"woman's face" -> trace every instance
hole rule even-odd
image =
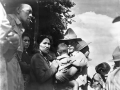
[[[23,39],[23,46],[26,50],[29,46],[30,44],[30,38],[28,36],[24,36]]]
[[[101,72],[101,75],[106,76],[108,73],[109,72]]]
[[[100,74],[101,72],[101,75],[106,76],[107,76],[107,75],[109,72],[109,70],[101,70]]]
[[[47,38],[43,39],[43,40],[39,45],[40,52],[41,51],[44,53],[48,53],[50,48],[50,40]]]

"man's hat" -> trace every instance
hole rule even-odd
[[[90,44],[92,42],[86,43],[83,39],[82,41],[78,41],[78,44],[76,46],[76,50],[81,50]]]
[[[92,42],[86,43],[83,39],[82,41],[78,41],[78,43],[75,48],[75,50],[80,51],[81,50],[90,44]],[[87,56],[88,61],[92,61],[92,59],[88,57]]]
[[[81,38],[77,38],[77,36],[74,31],[70,28],[66,31],[66,32],[63,39],[59,39],[62,40],[81,40]]]
[[[119,46],[117,46],[114,51],[112,55],[113,59],[111,60],[108,61],[120,61],[120,50]]]

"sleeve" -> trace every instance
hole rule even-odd
[[[100,74],[96,73],[93,77],[93,81],[94,79],[93,83],[94,85],[99,86],[100,84],[101,88],[104,88],[104,83],[102,78]],[[97,82],[97,83],[96,84],[96,82]]]
[[[80,52],[78,52],[74,57],[73,55],[73,59],[77,60],[75,62],[74,61],[72,65],[73,65],[77,67],[82,67],[87,65],[87,61],[88,61],[84,54],[83,54]]]
[[[98,73],[96,73],[93,78],[95,79],[93,80],[100,81],[101,81],[102,78],[101,77]]]
[[[106,82],[106,88],[105,86],[106,90],[120,90],[120,86],[119,82],[120,82],[119,80],[120,76],[120,68],[116,68],[118,69],[114,69],[114,71],[113,71],[109,74],[107,79]]]
[[[6,35],[4,34],[11,30],[11,26],[7,18],[7,15],[1,3],[0,4],[0,39],[4,37],[2,36]]]
[[[10,44],[11,46],[11,43],[9,37],[13,36],[13,32],[11,32],[12,26],[11,26],[9,21],[7,17],[7,15],[4,9],[4,8],[0,2],[0,16],[1,14],[0,19],[0,49],[2,53],[2,54],[6,53],[9,48],[11,48]],[[8,39],[9,39],[9,40],[8,41]]]
[[[4,47],[4,50],[3,50],[3,46],[5,46],[6,40],[3,40],[4,37],[7,32],[7,30],[9,31],[10,28],[9,25],[8,25],[8,29],[7,29],[7,24],[9,24],[8,20],[6,19],[6,13],[0,1],[0,90],[7,90],[8,89],[8,83],[7,83],[7,69],[6,69],[6,61],[5,61],[5,58],[3,57],[3,55],[2,55],[4,52],[6,52],[7,49],[5,49],[6,48],[8,47],[8,44],[7,47]],[[4,24],[3,21],[4,21]],[[7,23],[6,22],[7,22]],[[3,27],[4,26],[4,27]],[[5,29],[6,28],[6,29]]]
[[[43,83],[49,79],[52,78],[56,71],[57,71],[56,68],[55,68],[52,66],[51,65],[48,69],[47,66],[46,66],[44,61],[43,58],[39,57],[38,57],[34,57],[32,58],[34,62],[33,61],[35,72],[35,73],[37,80],[41,83]]]

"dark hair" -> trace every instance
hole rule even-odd
[[[96,72],[100,74],[104,82],[106,82],[105,76],[101,74],[101,72],[105,72],[107,74],[110,70],[110,65],[108,63],[104,62],[99,64],[95,67]]]
[[[22,39],[26,36],[30,38],[31,40],[31,38],[30,34],[26,33],[23,33],[22,35]]]
[[[84,54],[88,51],[89,51],[89,46],[84,47],[83,49],[79,50]]]
[[[63,53],[67,53],[68,52],[68,48],[66,44],[64,43],[60,43],[58,46],[57,50],[60,54]]]
[[[104,72],[108,73],[110,70],[110,65],[108,63],[104,62],[99,64],[95,67],[96,72],[100,74],[101,74],[101,71]]]
[[[39,37],[38,35],[37,42],[38,46],[45,38],[48,38],[50,40],[50,44],[52,44],[53,43],[52,38],[51,36],[47,35],[40,35]]]

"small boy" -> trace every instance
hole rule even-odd
[[[57,60],[59,64],[59,66],[58,71],[55,76],[58,83],[59,82],[64,82],[68,81],[69,85],[72,85],[73,86],[73,90],[78,90],[78,82],[74,80],[75,79],[69,80],[71,79],[74,74],[75,76],[75,74],[78,70],[76,67],[72,66],[72,63],[77,60],[74,59],[69,57],[68,52],[68,48],[66,44],[64,43],[60,43],[58,46],[57,53],[58,51],[59,57],[58,55]],[[66,79],[63,81],[62,78]]]

